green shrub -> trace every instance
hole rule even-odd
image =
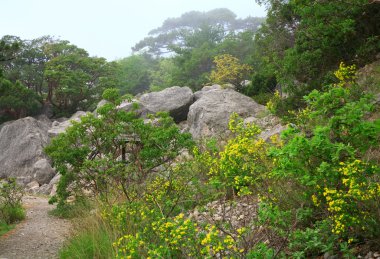
[[[64,207],[67,199],[70,195],[78,198],[83,197],[83,190],[88,190],[98,198],[110,203],[114,196],[122,195],[131,202],[140,190],[139,185],[145,181],[158,166],[171,162],[185,149],[191,147],[193,143],[189,134],[182,134],[170,116],[164,112],[150,117],[151,123],[146,123],[142,118],[138,118],[134,111],[128,112],[115,108],[121,103],[122,99],[116,89],[107,89],[102,97],[110,102],[101,107],[97,111],[100,116],[96,117],[92,113],[84,116],[64,133],[53,139],[45,149],[46,153],[52,158],[55,166],[62,176],[57,187],[57,194],[52,201],[58,201],[58,207]]]
[[[18,186],[14,178],[4,179],[0,184],[0,222],[7,224],[11,224],[19,221],[25,219],[25,212],[22,206],[22,202],[23,192],[20,186]]]

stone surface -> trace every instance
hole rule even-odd
[[[217,84],[213,84],[215,85],[208,86],[204,86],[201,90],[194,93],[194,99],[195,101],[201,98],[205,92],[211,91],[214,90],[221,90],[223,89],[222,86],[221,86]]]
[[[56,121],[53,122],[51,129],[48,130],[48,133],[50,137],[52,137],[56,136],[61,133],[65,132],[66,129],[72,125],[71,121],[73,120],[76,121],[80,121],[80,117],[86,115],[86,112],[82,111],[78,111],[67,120],[61,121],[56,120]]]
[[[59,180],[61,177],[61,175],[60,174],[56,174],[51,181],[47,184],[42,185],[37,191],[36,189],[36,193],[41,194],[48,195],[52,196],[56,194],[57,185]]]
[[[190,106],[188,117],[189,131],[195,139],[212,136],[217,136],[226,132],[228,128],[228,124],[230,116],[233,112],[244,118],[257,115],[261,112],[265,112],[265,107],[256,103],[252,99],[233,90],[229,89],[221,89],[217,86],[213,86],[212,89],[201,90],[203,91],[199,99]]]
[[[193,102],[193,95],[192,91],[189,87],[185,87],[173,86],[174,87],[167,88],[163,90],[158,92],[154,92],[145,94],[140,97],[139,102],[144,105],[147,109],[153,113],[163,111],[168,112],[173,117],[176,122],[180,122],[186,120],[189,109],[189,107]]]
[[[24,185],[36,180],[41,185],[49,182],[54,175],[47,164],[47,158],[43,151],[43,149],[49,141],[47,124],[31,117],[28,117],[7,123],[1,128],[0,135],[0,178],[5,177],[13,177],[17,179],[18,183]]]
[[[287,127],[282,125],[279,118],[270,114],[261,118],[251,117],[246,118],[243,123],[253,123],[257,125],[262,131],[260,135],[258,137],[263,139],[267,142],[272,136],[276,135],[280,135],[282,131],[284,131]]]
[[[130,102],[126,101],[122,102],[117,108],[128,112],[133,111],[135,112],[137,116],[142,117],[146,117],[147,114],[152,114],[153,112],[147,109],[144,104],[141,103],[137,100],[135,99]]]
[[[35,179],[39,184],[48,183],[55,175],[55,171],[51,166],[50,162],[47,159],[43,158],[39,160],[33,165],[33,179]]]
[[[17,259],[44,259],[59,258],[59,251],[64,244],[65,240],[72,234],[72,226],[70,220],[60,218],[49,215],[49,211],[55,208],[55,205],[48,204],[48,199],[43,197],[37,197],[27,196],[23,198],[23,203],[26,210],[26,220],[17,225],[15,229],[0,237],[0,258]]]
[[[38,182],[37,181],[33,181],[29,183],[25,186],[26,191],[30,193],[35,194],[38,190],[40,186]]]
[[[209,203],[205,205],[202,209],[198,208],[195,209],[189,213],[188,217],[193,220],[200,223],[209,223],[213,224],[218,223],[220,224],[224,222],[230,224],[235,229],[249,226],[253,219],[257,218],[257,201],[252,199],[247,198],[243,198],[234,202],[223,200],[217,200]]]

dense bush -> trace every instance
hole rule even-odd
[[[19,221],[25,218],[25,212],[22,206],[22,202],[23,192],[21,187],[17,185],[15,179],[10,178],[1,181],[0,184],[0,223],[4,223],[9,225]]]

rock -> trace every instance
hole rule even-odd
[[[241,87],[243,87],[244,88],[248,86],[252,83],[250,80],[244,80],[240,83]]]
[[[367,255],[363,258],[367,259],[371,259],[374,258],[373,253],[371,250],[368,254],[367,252]]]
[[[227,89],[219,89],[215,85],[215,89],[202,91],[201,97],[190,106],[188,117],[189,131],[196,140],[204,137],[215,136],[225,133],[228,128],[228,124],[230,116],[233,112],[244,118],[251,116],[255,116],[259,113],[264,111],[265,107],[256,103],[252,99],[233,90]]]
[[[108,103],[108,101],[103,99],[104,100],[102,100],[98,103],[96,108],[94,112],[93,112],[95,116],[99,115],[97,114],[97,110],[104,105]]]
[[[47,164],[47,158],[42,149],[47,145],[49,141],[47,124],[30,117],[26,117],[6,124],[1,128],[0,135],[0,163],[0,178],[11,177],[15,177],[20,185],[25,185],[33,181],[37,181],[41,185],[50,181],[53,176],[51,169]]]
[[[103,100],[100,101],[97,105],[96,110],[106,104],[109,103],[108,101],[103,99]]]
[[[152,114],[153,112],[147,109],[144,104],[141,103],[137,100],[132,100],[131,102],[125,101],[120,104],[117,108],[121,110],[128,111],[126,112],[134,111],[138,117],[146,117],[147,114]]]
[[[161,91],[157,92],[148,93],[141,96],[139,100],[147,109],[153,113],[163,111],[168,112],[173,118],[176,122],[180,122],[186,120],[189,109],[189,107],[193,102],[193,95],[192,91],[189,87],[185,87],[173,86],[174,87],[167,88]]]
[[[29,183],[25,186],[27,188],[25,188],[27,192],[35,194],[38,190],[40,186],[38,182],[37,181],[33,181]]]
[[[205,92],[211,91],[214,90],[221,90],[223,89],[222,86],[218,85],[219,84],[215,84],[211,86],[204,86],[201,90],[194,93],[194,99],[195,101],[201,98]]]
[[[45,115],[39,115],[34,118],[41,122],[45,124],[50,128],[52,125],[52,121]]]
[[[52,196],[56,195],[57,191],[57,185],[53,185],[52,189],[50,193],[50,196]]]
[[[80,117],[81,117],[87,114],[83,111],[79,111],[75,113],[70,119],[62,121],[63,122],[58,121],[58,120],[53,122],[52,127],[52,128],[48,130],[48,133],[50,137],[52,137],[56,136],[61,133],[65,132],[66,129],[72,125],[72,122],[70,121],[80,121]]]
[[[261,118],[251,117],[244,119],[244,123],[253,123],[259,127],[262,131],[258,138],[265,139],[263,140],[268,141],[272,136],[276,135],[280,135],[282,131],[284,131],[287,127],[282,125],[279,118],[270,114]]]
[[[181,132],[181,133],[185,133],[189,131],[189,125],[187,121],[183,121],[179,123],[178,126]]]
[[[264,140],[264,141],[268,141],[272,136],[276,135],[280,135],[282,131],[283,131],[288,128],[287,127],[280,124],[276,125],[270,129],[263,131],[262,131],[258,137]]]
[[[61,176],[60,174],[56,174],[51,181],[47,184],[42,185],[36,192],[36,193],[41,194],[48,195],[52,196],[56,194],[57,185]]]
[[[55,175],[55,171],[51,166],[48,160],[44,158],[39,160],[33,165],[33,179],[36,179],[36,181],[42,184],[44,183],[48,183],[54,176]]]

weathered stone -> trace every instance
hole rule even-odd
[[[123,102],[117,107],[119,110],[123,110],[128,112],[133,111],[135,112],[137,116],[142,117],[146,117],[147,114],[152,114],[153,112],[147,109],[144,104],[140,103],[139,101],[134,99],[130,102],[126,101]]]
[[[0,177],[12,177],[16,178],[19,184],[25,185],[35,180],[41,185],[49,182],[54,175],[50,169],[45,163],[47,158],[43,151],[49,140],[48,133],[48,125],[31,117],[28,117],[5,124],[1,129],[0,134]],[[49,170],[45,171],[46,167]]]
[[[195,101],[201,98],[205,92],[213,90],[221,90],[223,89],[222,86],[221,86],[217,84],[213,84],[215,85],[208,86],[204,86],[201,90],[194,93],[194,99]]]
[[[33,165],[33,179],[42,184],[44,183],[48,183],[54,176],[55,175],[55,171],[51,166],[48,160],[44,158],[39,160]]]
[[[61,177],[61,176],[59,173],[55,175],[51,181],[47,184],[42,185],[36,192],[36,193],[41,194],[53,196],[56,192],[56,188],[59,180]]]
[[[85,115],[86,115],[86,112],[82,111],[78,111],[67,120],[60,122],[58,120],[53,122],[52,127],[52,128],[48,130],[48,133],[50,137],[52,137],[56,136],[61,133],[65,132],[66,129],[72,125],[72,122],[70,121],[80,121],[80,118]]]
[[[204,91],[199,99],[190,106],[189,114],[188,115],[189,131],[196,140],[204,137],[215,136],[225,133],[228,128],[228,124],[231,114],[235,112],[240,116],[244,118],[257,115],[259,113],[264,111],[265,107],[256,103],[252,99],[233,90],[227,89],[219,89],[215,89]]]
[[[29,183],[25,186],[25,188],[27,192],[35,194],[38,190],[40,186],[38,182],[37,181],[33,181]]]
[[[180,122],[186,120],[189,109],[189,107],[193,102],[193,95],[192,91],[189,87],[185,87],[173,86],[174,87],[167,88],[159,92],[154,92],[145,94],[140,97],[139,102],[144,105],[147,109],[153,113],[163,111],[168,112],[173,118],[176,122]]]

